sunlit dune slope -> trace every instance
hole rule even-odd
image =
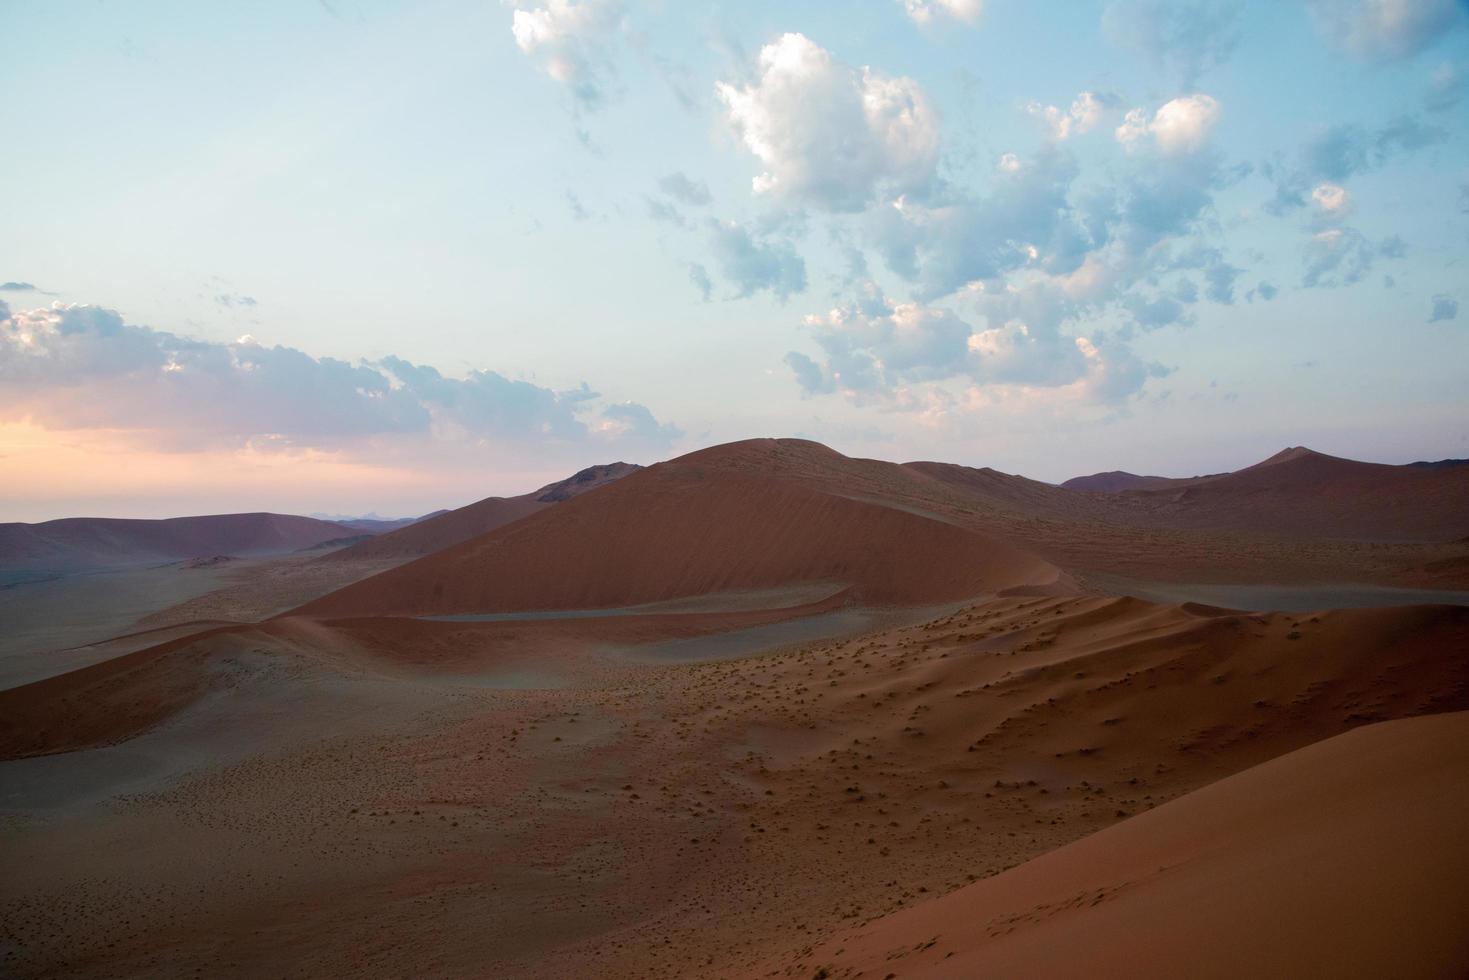
[[[989,879],[839,934],[784,971],[788,975],[927,977],[1005,976],[1046,977],[1450,977],[1469,972],[1469,934],[1464,925],[1469,893],[1469,714],[1460,712],[1367,726],[1264,763]]]

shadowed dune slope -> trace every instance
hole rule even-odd
[[[478,536],[623,477],[639,469],[636,465],[619,462],[589,467],[570,477],[526,494],[512,497],[491,497],[450,511],[446,511],[323,557],[319,560],[327,564],[362,561],[406,560],[434,553]]]
[[[0,524],[0,568],[67,569],[119,565],[149,561],[168,561],[223,554],[242,556],[291,552],[360,533],[340,524],[304,517],[266,513],[248,513],[151,520],[89,518],[68,518],[36,524]]]
[[[1367,726],[1264,763],[985,881],[864,925],[816,949],[795,975],[810,976],[806,963],[819,964],[829,976],[1195,977],[1287,976],[1378,977],[1448,977],[1469,974],[1469,836],[1469,713],[1459,712]]]
[[[828,612],[843,605],[842,595],[798,606],[782,608],[495,622],[459,622],[373,617],[326,622],[300,617],[285,617],[258,624],[211,625],[96,664],[0,692],[0,760],[55,754],[124,742],[156,726],[223,685],[217,665],[246,651],[278,658],[293,655],[320,668],[347,673],[417,671],[450,675],[482,673],[514,664],[555,671],[567,657],[609,645],[636,645],[711,635]]]
[[[733,467],[718,456],[694,455],[658,466],[455,547],[367,579],[302,607],[299,612],[314,616],[411,615],[614,607],[718,592],[820,582],[852,588],[855,600],[873,604],[923,604],[955,600],[1006,587],[1052,582],[1058,571],[1041,559],[991,537],[908,511],[836,495],[770,475],[759,467]]]

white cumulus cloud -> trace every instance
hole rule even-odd
[[[517,45],[522,52],[538,62],[547,75],[567,86],[577,104],[583,108],[592,108],[602,102],[613,70],[606,51],[606,43],[622,21],[622,4],[615,0],[542,0],[537,3],[517,4],[512,20],[512,32]]]
[[[799,33],[788,33],[761,49],[754,83],[746,85],[719,82],[715,88],[731,123],[747,148],[767,167],[752,183],[757,193],[838,213],[862,210],[884,190],[898,192],[923,186],[932,179],[939,148],[938,116],[922,88],[911,78],[889,76],[869,67],[857,69],[839,62],[829,52]]]
[[[1171,155],[1179,155],[1197,152],[1204,146],[1221,113],[1221,108],[1217,100],[1208,95],[1199,93],[1176,98],[1160,106],[1149,119],[1145,109],[1134,109],[1128,112],[1123,122],[1115,131],[1116,139],[1126,146],[1136,146],[1150,135],[1161,152]]]
[[[983,12],[984,0],[899,0],[908,16],[915,22],[922,25],[931,24],[937,17],[947,17],[970,24],[977,22]]]
[[[1089,91],[1082,91],[1067,110],[1055,105],[1046,105],[1036,102],[1029,105],[1028,110],[1031,114],[1043,120],[1055,139],[1065,140],[1072,136],[1087,132],[1096,126],[1115,97],[1100,96]]]

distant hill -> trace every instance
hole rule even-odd
[[[371,516],[365,517],[323,517],[313,514],[319,519],[326,520],[373,535],[384,534],[447,513],[444,508],[428,514],[416,517],[393,519],[384,519]]]
[[[67,518],[34,524],[16,523],[0,524],[0,569],[64,571],[220,556],[255,556],[293,552],[353,535],[353,529],[313,518],[266,513],[248,513],[151,520],[98,518]]]
[[[1139,475],[1124,471],[1108,471],[1089,475],[1072,478],[1059,485],[1065,489],[1112,493],[1127,490],[1159,487],[1174,482],[1171,478]]]
[[[1256,464],[1231,473],[1168,482],[1163,486],[1122,491],[1122,496],[1147,505],[1155,520],[1179,528],[1235,528],[1266,532],[1383,540],[1445,541],[1461,536],[1469,527],[1469,468],[1372,463],[1336,457],[1299,446],[1284,450]]]
[[[526,494],[512,497],[491,497],[454,510],[441,511],[406,526],[323,557],[322,561],[382,561],[420,557],[450,547],[611,482],[638,470],[640,466],[621,462],[588,467],[569,477]]]

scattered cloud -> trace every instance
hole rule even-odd
[[[677,427],[671,424],[660,423],[644,405],[634,402],[624,402],[603,406],[592,427],[598,434],[613,441],[631,442],[650,447],[667,448],[685,434]]]
[[[704,206],[711,203],[712,195],[707,185],[701,181],[696,181],[681,172],[675,172],[662,177],[658,183],[660,190],[666,195],[688,206]]]
[[[1371,271],[1377,258],[1400,258],[1405,252],[1405,246],[1401,239],[1393,236],[1376,243],[1371,242],[1358,230],[1348,227],[1337,227],[1316,232],[1308,239],[1305,250],[1305,270],[1302,280],[1302,287],[1332,287],[1355,284],[1365,278]]]
[[[584,222],[590,219],[591,215],[578,196],[572,190],[565,190],[565,198],[573,219],[578,222]]]
[[[1313,187],[1311,193],[1311,199],[1314,206],[1313,217],[1318,226],[1327,226],[1339,223],[1349,217],[1353,209],[1354,202],[1348,191],[1340,185],[1329,182],[1323,182]]]
[[[1143,54],[1158,66],[1176,72],[1184,86],[1192,86],[1201,74],[1226,62],[1240,40],[1239,17],[1243,4],[1237,0],[1114,0],[1104,11],[1102,20],[1103,30],[1112,42]]]
[[[1459,0],[1308,0],[1308,4],[1319,29],[1331,43],[1367,60],[1395,60],[1414,56],[1455,30],[1463,28],[1469,20],[1469,8]]]
[[[902,5],[906,13],[916,24],[927,25],[940,18],[947,18],[970,24],[977,23],[983,12],[985,0],[898,0]]]
[[[1448,135],[1445,130],[1411,115],[1402,115],[1376,127],[1344,123],[1323,128],[1309,138],[1301,149],[1299,165],[1292,168],[1278,163],[1266,164],[1263,173],[1275,183],[1275,196],[1266,205],[1266,210],[1278,216],[1316,201],[1315,191],[1324,184],[1340,184],[1355,176],[1381,168],[1397,157],[1410,154],[1443,141]]]
[[[746,228],[736,223],[709,219],[707,224],[710,249],[722,275],[737,288],[736,298],[745,298],[766,290],[782,301],[807,289],[806,265],[790,242],[780,238],[759,239]]]
[[[1044,121],[1053,138],[1061,140],[1084,133],[1095,127],[1105,113],[1121,103],[1116,96],[1083,91],[1073,101],[1068,109],[1034,102],[1027,107],[1030,114]]]
[[[40,291],[37,287],[28,282],[7,281],[0,284],[0,291],[7,292]]]
[[[746,148],[767,167],[753,182],[755,192],[791,204],[835,212],[861,211],[883,193],[904,193],[926,188],[932,180],[939,150],[938,116],[922,88],[910,78],[888,76],[870,67],[854,68],[837,61],[830,53],[799,33],[789,33],[760,49],[755,80],[748,84],[718,83],[716,89],[731,124]]]
[[[251,296],[222,293],[214,296],[215,303],[226,308],[252,308],[258,305],[257,300]]]
[[[1315,203],[1322,211],[1334,214],[1342,213],[1351,205],[1350,196],[1346,190],[1339,185],[1327,182],[1317,185],[1312,191],[1312,198]]]
[[[1431,112],[1444,112],[1457,106],[1462,99],[1465,87],[1466,73],[1462,65],[1446,61],[1437,66],[1431,75],[1428,89],[1424,97],[1424,108]]]
[[[707,303],[712,299],[713,284],[706,268],[702,264],[695,262],[688,265],[688,274],[690,281],[700,293],[703,302]]]
[[[1458,314],[1459,306],[1457,300],[1447,294],[1439,294],[1432,297],[1429,323],[1455,320]]]
[[[1131,109],[1115,131],[1116,139],[1126,147],[1135,147],[1143,144],[1145,137],[1151,136],[1160,152],[1169,155],[1196,153],[1203,148],[1220,115],[1220,106],[1217,100],[1207,94],[1194,94],[1173,99],[1159,107],[1150,118],[1144,109]]]
[[[849,304],[822,315],[809,315],[804,319],[827,358],[821,374],[830,380],[830,386],[859,396],[888,391],[911,383],[949,378],[962,371],[970,353],[968,345],[973,329],[950,311],[914,303],[893,304],[879,295],[865,302]]]
[[[647,212],[649,217],[654,220],[685,228],[689,227],[689,222],[680,210],[665,200],[646,196],[645,203]]]
[[[789,351],[783,360],[792,371],[799,386],[805,394],[826,394],[836,391],[835,381],[830,373],[806,354],[795,351]]]
[[[863,298],[804,320],[823,356],[821,362],[794,350],[784,359],[807,396],[839,392],[852,403],[933,416],[963,410],[965,401],[985,401],[981,391],[994,386],[1041,391],[1065,389],[1068,395],[1085,401],[1114,403],[1136,394],[1148,378],[1165,373],[1160,366],[1143,364],[1128,346],[1112,338],[1077,336],[1063,328],[1079,314],[1081,306],[1052,285],[1038,283],[973,297],[984,324],[978,328],[948,309],[915,302],[893,303],[870,283]],[[940,383],[954,380],[967,387],[962,398]]]
[[[615,72],[607,48],[621,27],[624,12],[621,0],[515,0],[511,27],[516,44],[523,53],[534,60],[548,76],[565,85],[577,107],[583,110],[595,109],[604,102]]]
[[[1411,116],[1401,116],[1374,130],[1368,130],[1356,124],[1342,124],[1326,128],[1305,146],[1304,157],[1308,171],[1313,175],[1339,181],[1380,167],[1395,156],[1412,152],[1442,141],[1446,136],[1445,131]]]
[[[925,202],[904,197],[874,212],[869,220],[869,235],[889,267],[905,278],[918,282],[922,297],[936,299],[977,280],[989,280],[1032,264],[1058,272],[1070,272],[1107,232],[1102,215],[1108,202],[1091,201],[1074,208],[1067,198],[1078,168],[1074,156],[1053,144],[1043,148],[1032,160],[1002,159],[984,198],[951,197]]]

